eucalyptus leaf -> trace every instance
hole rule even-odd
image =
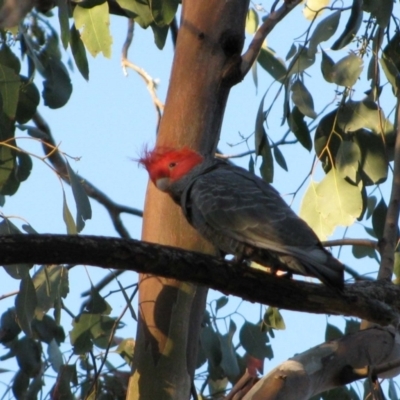
[[[76,204],[77,211],[76,222],[76,228],[78,233],[84,228],[86,220],[92,218],[92,212],[90,202],[86,192],[82,184],[82,179],[76,175],[66,160],[66,164],[70,183]]]
[[[380,1],[372,0],[363,0],[363,10],[370,13],[375,18],[379,26],[384,29],[389,23],[393,8],[393,0],[378,0]]]
[[[76,29],[82,29],[81,38],[86,47],[94,58],[98,53],[102,52],[105,57],[110,58],[111,56],[111,50],[112,38],[109,29],[109,12],[108,3],[104,2],[103,4],[90,8],[84,8],[78,5],[74,7],[73,15],[75,22]]]
[[[8,117],[13,119],[15,117],[19,98],[19,93],[21,82],[19,75],[17,75],[13,69],[5,65],[0,64],[0,95],[2,99],[3,111]]]
[[[324,78],[327,82],[332,83],[334,82],[334,77],[333,77],[335,62],[322,50],[321,71]]]
[[[85,47],[81,39],[79,31],[78,31],[73,23],[70,29],[70,41],[71,49],[75,63],[79,71],[85,80],[89,80],[89,68],[86,53]]]
[[[296,54],[293,58],[288,68],[288,73],[289,75],[298,74],[302,72],[314,64],[315,60],[315,54],[311,53],[310,55],[307,47],[299,46],[298,50]]]
[[[28,337],[32,336],[31,323],[33,319],[37,302],[36,292],[31,278],[28,274],[21,279],[19,291],[15,299],[15,306],[18,323],[22,330]]]
[[[340,36],[331,47],[332,50],[338,50],[343,48],[353,40],[357,33],[361,25],[363,18],[363,12],[362,10],[363,0],[353,0],[351,11],[349,18],[347,22],[344,30]]]
[[[248,354],[256,358],[261,359],[267,358],[272,359],[273,355],[271,347],[267,344],[268,338],[266,332],[262,332],[261,328],[259,324],[255,325],[247,321],[242,325],[239,335],[240,342],[242,346]]]
[[[160,27],[168,27],[174,18],[180,1],[176,0],[151,0],[149,2],[151,13],[153,17],[155,24]]]
[[[45,105],[52,109],[56,109],[64,106],[68,101],[72,92],[72,84],[67,70],[62,62],[54,59],[49,59],[43,73],[45,77],[43,84],[44,88],[42,94]]]
[[[329,40],[333,36],[336,31],[340,21],[341,11],[337,10],[329,15],[329,16],[320,21],[314,30],[310,38],[308,51],[309,55],[311,54],[315,54],[317,50],[318,45],[322,42]]]
[[[309,130],[307,125],[304,120],[304,116],[301,112],[297,106],[295,106],[290,114],[288,121],[291,130],[299,141],[301,145],[311,152],[312,146],[312,142]]]
[[[332,78],[333,82],[340,86],[352,87],[356,82],[360,75],[363,69],[363,60],[358,56],[351,52],[349,55],[345,57],[340,60],[333,66],[332,71]]]
[[[250,7],[247,13],[245,29],[248,34],[254,34],[256,31],[258,27],[259,23],[258,13],[255,11],[253,7]]]
[[[300,211],[300,215],[310,226],[316,233],[321,240],[326,240],[328,236],[332,234],[334,230],[337,226],[349,226],[353,224],[356,218],[358,218],[362,211],[362,197],[358,187],[351,184],[341,177],[336,169],[332,168],[326,175],[320,183],[312,181],[303,198]]]
[[[303,14],[306,19],[311,20],[320,16],[323,12],[323,8],[329,5],[330,1],[331,0],[307,0],[306,6],[303,10]]]
[[[274,53],[271,49],[262,47],[258,56],[257,60],[261,67],[265,69],[275,80],[282,83],[287,75],[287,70],[284,62],[280,58],[276,57]]]
[[[292,96],[291,97],[293,102],[298,108],[302,114],[314,119],[318,116],[314,109],[314,104],[312,96],[304,84],[299,78],[291,85]]]
[[[276,161],[280,167],[286,171],[288,171],[288,169],[287,164],[283,155],[278,146],[274,145],[273,148],[273,154]]]
[[[361,151],[357,143],[349,140],[343,140],[340,145],[338,151],[336,155],[335,161],[336,167],[340,175],[344,178],[349,178],[353,183],[357,183],[358,177],[358,172],[361,162]]]

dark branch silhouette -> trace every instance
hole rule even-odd
[[[385,281],[349,283],[342,292],[332,290],[323,285],[277,277],[261,270],[236,264],[207,255],[176,248],[132,240],[92,236],[44,235],[7,235],[0,237],[0,264],[30,263],[45,264],[83,264],[155,275],[201,284],[228,294],[232,294],[252,302],[256,302],[290,310],[306,312],[354,316],[384,325],[397,323],[400,309],[400,287]]]

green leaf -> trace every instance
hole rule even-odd
[[[32,335],[31,324],[34,316],[35,310],[37,303],[36,291],[31,278],[28,274],[21,279],[19,291],[15,299],[15,306],[17,318],[19,324],[24,333],[29,337]]]
[[[0,49],[0,64],[7,67],[12,69],[17,75],[20,73],[21,65],[19,58],[12,51],[9,46],[8,46],[3,42]]]
[[[245,29],[248,34],[253,34],[255,33],[257,29],[259,24],[259,20],[258,13],[251,7],[247,12]]]
[[[356,139],[361,150],[362,156],[361,168],[362,178],[365,185],[377,184],[386,181],[388,172],[388,161],[385,146],[380,135],[363,130],[356,131]]]
[[[41,355],[42,349],[40,342],[28,337],[23,337],[13,346],[15,351],[15,355],[17,360],[18,365],[23,372],[27,374],[31,378],[36,376],[40,373],[40,369],[42,365],[41,359]]]
[[[18,370],[14,377],[12,385],[12,391],[14,396],[17,400],[26,398],[29,386],[30,379],[28,374],[21,370]]]
[[[200,336],[200,342],[209,363],[209,372],[213,380],[213,378],[221,375],[221,369],[219,368],[222,358],[222,354],[220,342],[219,337],[215,331],[210,326],[206,326],[201,329]]]
[[[309,54],[308,49],[307,47],[299,46],[297,53],[293,58],[288,68],[288,72],[289,76],[294,74],[298,74],[302,72],[314,64],[315,60],[315,54]]]
[[[310,226],[316,233],[321,240],[325,240],[334,230],[338,226],[351,226],[362,211],[362,197],[359,188],[349,183],[344,179],[340,175],[336,169],[332,168],[320,183],[311,181],[310,185],[306,192],[301,205],[300,215]]]
[[[3,107],[3,111],[9,118],[14,119],[16,112],[18,103],[19,95],[20,83],[21,85],[20,77],[15,73],[13,69],[4,65],[0,64],[0,93],[2,100]]]
[[[348,55],[340,60],[333,66],[332,71],[332,78],[333,82],[340,86],[352,87],[356,82],[360,75],[363,69],[363,60],[352,52]]]
[[[261,328],[259,324],[255,325],[247,321],[243,325],[239,334],[240,342],[243,347],[247,353],[256,358],[261,359],[267,358],[272,360],[273,356],[271,346],[267,345],[268,339],[266,332],[262,332]]]
[[[37,299],[37,305],[35,314],[38,319],[42,319],[44,316],[50,309],[55,307],[56,302],[66,297],[69,292],[69,286],[68,269],[58,265],[49,265],[47,266],[41,266],[35,273],[32,279],[35,287]]]
[[[348,178],[354,183],[358,183],[358,172],[361,161],[361,151],[359,147],[355,142],[348,140],[343,140],[340,145],[338,151],[336,155],[335,162],[336,168],[341,176],[344,178]]]
[[[368,220],[372,215],[373,211],[375,208],[377,202],[377,198],[374,196],[369,196],[367,200],[367,209],[366,220]]]
[[[363,17],[362,4],[363,6],[363,0],[353,0],[350,16],[344,30],[340,36],[331,47],[332,50],[338,50],[344,47],[352,41],[356,35],[361,25]]]
[[[278,146],[274,145],[273,150],[274,157],[279,166],[286,171],[288,171],[288,168],[284,157]]]
[[[398,397],[396,389],[396,386],[393,380],[393,378],[390,378],[389,380],[388,395],[390,400],[398,400],[399,397]],[[392,4],[393,6],[393,1]]]
[[[371,13],[371,16],[376,18],[376,21],[383,30],[389,23],[393,8],[393,0],[382,0],[378,1],[374,0],[363,0],[363,10],[367,12]]]
[[[29,176],[31,172],[33,166],[31,156],[24,152],[18,152],[16,158],[17,156],[17,162],[15,174],[16,179],[20,182],[25,181]]]
[[[135,345],[135,340],[132,338],[126,338],[121,341],[118,346],[116,350],[117,353],[123,358],[126,363],[130,366],[132,365],[133,358]]]
[[[322,50],[321,71],[324,78],[327,82],[332,83],[334,82],[333,77],[333,73],[335,64],[333,60]]]
[[[171,23],[175,16],[180,1],[176,0],[149,0],[149,3],[152,15],[155,22],[159,27],[167,27]]]
[[[150,25],[153,31],[155,44],[156,44],[157,48],[161,50],[163,49],[165,44],[169,29],[169,25],[163,26],[161,27],[153,23]]]
[[[260,102],[256,117],[255,130],[255,154],[257,158],[261,153],[262,148],[266,139],[266,133],[264,127],[264,119],[265,119],[263,110],[266,93],[265,93]]]
[[[315,54],[317,50],[318,45],[322,42],[326,41],[332,37],[336,31],[339,24],[341,12],[339,10],[332,13],[327,17],[318,23],[310,38],[308,51],[309,55],[311,54]]]
[[[314,119],[318,116],[314,110],[314,106],[313,99],[310,93],[304,84],[299,78],[291,86],[292,95],[291,97],[293,102],[298,108],[302,114]]]
[[[66,163],[70,183],[76,204],[77,211],[76,222],[76,228],[78,233],[84,228],[86,220],[92,218],[92,212],[90,202],[85,190],[82,184],[81,178],[77,176],[70,166],[67,160]]]
[[[56,4],[58,8],[58,17],[60,26],[61,38],[61,39],[64,49],[67,49],[70,39],[69,23],[70,7],[69,5],[70,3],[64,0],[56,0]]]
[[[74,347],[75,354],[82,354],[83,350],[91,347],[94,341],[99,348],[106,348],[109,342],[113,326],[115,322],[115,318],[110,318],[110,317],[97,314],[83,313],[73,320],[73,329],[69,332],[71,343]]]
[[[36,112],[40,101],[40,95],[38,90],[35,84],[26,77],[21,76],[21,84],[19,94],[18,102],[16,112],[16,119],[18,123],[23,124],[29,121],[33,116]]]
[[[112,38],[109,29],[109,11],[107,1],[102,4],[89,9],[81,7],[78,5],[74,7],[73,16],[75,21],[75,25],[78,30],[82,29],[81,38],[86,47],[94,58],[98,53],[102,52],[105,57],[110,58],[111,56],[111,50]]]
[[[306,4],[306,6],[303,10],[303,14],[305,18],[309,20],[313,20],[315,18],[320,16],[323,12],[321,9],[329,5],[330,1],[331,0],[308,0]]]
[[[360,259],[366,257],[374,259],[377,259],[376,250],[370,247],[357,245],[353,245],[352,248],[352,253],[355,258]]]
[[[5,195],[10,193],[7,189],[7,184],[11,175],[14,170],[15,162],[15,156],[12,150],[8,147],[0,144],[0,193]]]
[[[288,121],[289,126],[291,130],[299,141],[301,145],[309,151],[311,151],[312,147],[312,142],[309,130],[307,125],[304,120],[304,114],[302,114],[297,106],[295,106],[290,114]]]
[[[52,109],[56,109],[64,106],[68,101],[72,92],[72,84],[67,70],[62,62],[54,59],[50,59],[47,64],[43,73],[46,79],[42,82],[44,87],[42,94],[45,105]]]
[[[379,60],[385,75],[387,79],[391,85],[393,89],[394,94],[397,95],[399,89],[396,77],[399,76],[400,72],[398,68],[395,64],[392,59],[388,58],[384,53],[383,57]]]
[[[386,134],[390,132],[394,129],[390,121],[386,119],[383,110],[379,108],[377,104],[367,98],[362,101],[348,101],[344,106],[339,109],[337,121],[339,128],[345,132],[354,132],[363,129],[368,129],[379,134]]]
[[[18,336],[21,331],[20,327],[16,321],[16,315],[15,308],[13,307],[7,310],[1,315],[0,320],[0,325],[2,334],[1,339],[1,343],[4,344],[14,341]],[[4,359],[2,357],[2,362]]]
[[[154,22],[154,21],[148,2],[139,0],[134,1],[130,0],[117,0],[118,5],[122,8],[129,18],[133,18],[143,29],[147,28],[150,24]]]
[[[279,309],[275,307],[268,307],[264,315],[263,320],[264,324],[269,328],[275,329],[278,330],[285,330],[286,328],[285,323],[281,314],[280,313]]]
[[[327,323],[325,334],[325,341],[328,341],[338,339],[344,336],[341,330],[335,326],[329,323]]]
[[[267,136],[265,136],[265,140],[263,145],[261,149],[262,162],[260,168],[260,172],[263,179],[269,183],[273,183],[274,169],[271,147]]]
[[[291,47],[288,52],[285,58],[287,60],[291,59],[297,52],[297,48],[295,44],[293,42],[291,46]]]
[[[257,60],[260,65],[264,69],[276,80],[281,83],[284,81],[287,74],[287,70],[284,62],[280,58],[276,57],[274,52],[271,49],[262,47],[258,56]]]
[[[218,334],[221,349],[222,357],[220,365],[225,374],[230,382],[235,382],[240,376],[240,369],[238,363],[234,346],[232,342],[232,338],[235,331],[236,327],[233,321],[231,319],[230,324],[229,332],[224,335]]]
[[[215,311],[216,313],[228,303],[229,299],[229,297],[225,296],[223,296],[216,300]]]
[[[382,239],[384,233],[384,229],[387,212],[387,206],[383,198],[382,198],[375,209],[372,215],[372,224],[375,234],[378,239]]]
[[[70,30],[70,41],[71,49],[74,59],[76,65],[79,71],[85,80],[89,80],[89,68],[86,53],[85,47],[81,39],[79,31],[78,31],[73,23]]]
[[[86,305],[86,309],[89,313],[93,314],[110,315],[112,308],[108,302],[101,296],[96,288],[92,286],[91,289],[90,298]]]
[[[66,225],[68,235],[69,234],[77,234],[77,229],[71,213],[68,207],[68,206],[64,190],[63,192],[63,219]]]

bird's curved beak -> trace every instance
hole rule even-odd
[[[162,177],[164,178],[160,178],[155,181],[155,184],[158,189],[162,191],[167,191],[169,187],[170,183],[170,178],[168,177]]]

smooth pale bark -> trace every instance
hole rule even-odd
[[[246,395],[240,398],[244,400],[308,400],[313,396],[330,389],[350,383],[361,378],[367,377],[369,372],[379,371],[381,367],[388,370],[377,375],[381,377],[390,377],[399,374],[399,367],[391,370],[390,363],[400,359],[400,346],[399,335],[393,328],[373,328],[348,335],[340,339],[327,342],[295,356],[280,365],[271,371],[258,382],[253,387]]]
[[[188,146],[203,153],[213,153],[217,145],[226,102],[232,82],[226,82],[224,71],[232,59],[240,59],[244,38],[244,26],[249,1],[235,0],[226,1],[214,0],[183,0],[181,21],[166,104],[157,139],[157,146],[172,147]],[[128,391],[127,399],[188,399],[194,371],[201,319],[204,311],[207,289],[178,281],[147,275],[141,275],[139,286],[139,319],[132,375]],[[166,196],[149,184],[144,211],[142,239],[151,242],[165,244],[212,254],[215,250],[199,236],[185,221],[178,207]]]

